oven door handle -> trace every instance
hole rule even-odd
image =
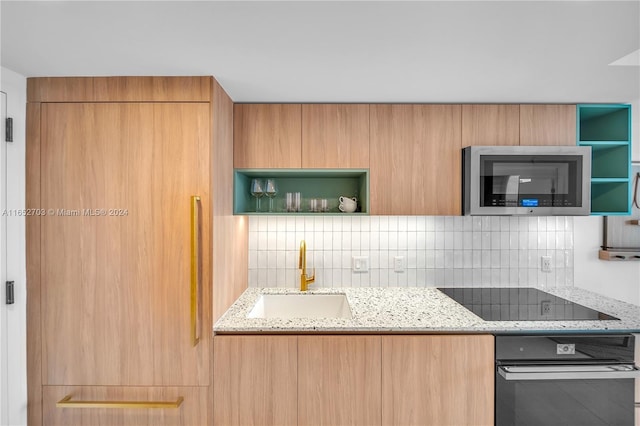
[[[640,369],[632,364],[618,364],[614,365],[573,365],[551,366],[546,365],[536,366],[498,366],[498,372],[505,380],[512,381],[519,380],[523,381],[534,380],[563,380],[608,379],[617,379],[640,378]]]

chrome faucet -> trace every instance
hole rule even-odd
[[[306,272],[306,243],[303,239],[300,244],[299,263],[299,269],[301,270],[300,283],[300,291],[308,291],[308,284],[315,282],[315,269],[313,274],[309,277]]]

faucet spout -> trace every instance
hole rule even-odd
[[[300,291],[308,291],[308,284],[315,282],[315,272],[310,276],[307,275],[306,268],[306,243],[303,239],[300,244],[299,261],[299,269],[301,270],[300,283]]]

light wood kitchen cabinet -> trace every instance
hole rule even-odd
[[[40,207],[58,213],[41,217],[41,246],[43,342],[42,376],[44,385],[207,385],[209,381],[208,339],[202,331],[202,343],[194,347],[190,341],[191,318],[190,249],[191,195],[201,196],[201,219],[204,233],[209,231],[210,209],[205,207],[209,199],[209,105],[205,103],[46,103],[41,106],[41,170]],[[210,264],[202,255],[209,252],[209,239],[205,239],[198,255],[203,261],[203,282],[210,282]],[[199,297],[210,298],[210,291],[201,287]],[[86,209],[105,210],[88,216]],[[199,320],[204,320],[203,312],[198,312]],[[207,319],[211,313],[207,304]]]
[[[119,387],[105,386],[89,387],[67,386],[45,386],[43,392],[43,401],[45,409],[43,416],[43,425],[107,425],[130,426],[154,426],[162,424],[176,426],[202,426],[207,424],[208,388],[204,387]],[[122,404],[118,401],[143,401],[155,403],[156,408],[144,408],[144,406],[133,408],[117,408],[87,407],[82,405],[102,404],[112,402]],[[56,404],[62,399],[61,396],[74,395],[67,403],[71,407],[57,407]],[[167,405],[171,408],[162,408],[157,405]]]
[[[301,126],[302,116],[300,104],[234,104],[234,168],[301,168]]]
[[[461,105],[371,105],[371,134],[370,201],[371,213],[377,215],[460,215],[461,188]]]
[[[640,426],[640,377],[635,380],[635,426]],[[635,340],[635,365],[640,365],[640,334],[634,334]]]
[[[214,390],[213,421],[214,425],[232,426],[237,425],[297,425],[297,336],[215,336],[214,341]]]
[[[494,336],[484,335],[432,335],[430,336],[382,336],[382,425],[494,425]]]
[[[515,146],[519,145],[520,137],[520,128],[519,124],[520,106],[507,104],[466,104],[462,106],[462,147],[471,146]]]
[[[369,168],[369,104],[302,104],[302,168]]]
[[[381,361],[380,336],[299,336],[298,341],[298,425],[360,425],[367,426],[380,424],[381,383],[380,376]]]
[[[43,210],[46,214],[27,218],[27,319],[29,424],[207,424],[211,413],[211,334],[213,307],[212,264],[223,246],[226,252],[237,252],[244,230],[228,223],[239,235],[218,232],[212,241],[212,226],[223,214],[230,218],[232,195],[214,185],[232,177],[232,102],[212,77],[100,77],[28,79],[26,208]],[[115,399],[119,401],[171,400],[181,395],[184,400],[179,409],[97,409],[57,408],[55,403],[68,395],[74,400]],[[228,279],[225,290],[214,293],[219,310],[225,310],[238,294],[237,282]],[[218,275],[230,276],[238,270],[237,262],[219,262]],[[214,203],[211,192],[212,184],[218,193]],[[211,162],[222,164],[214,171]]]
[[[366,425],[492,425],[494,416],[494,337],[489,335],[279,335],[248,336],[216,335],[214,339],[214,425]]]
[[[520,106],[520,145],[544,146],[565,145],[571,146],[576,144],[576,105],[563,105],[559,104],[545,105],[538,105],[524,104]]]

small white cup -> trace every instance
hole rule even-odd
[[[357,206],[357,198],[355,197],[349,198],[344,196],[340,196],[339,199],[339,209],[344,212],[353,212],[356,210]]]
[[[350,213],[351,213],[355,212],[356,208],[356,206],[346,207],[345,205],[341,204],[338,207],[341,212]]]
[[[349,198],[340,195],[339,200],[340,203],[338,207],[340,211],[347,213],[352,213],[356,211],[357,207],[357,197]]]

